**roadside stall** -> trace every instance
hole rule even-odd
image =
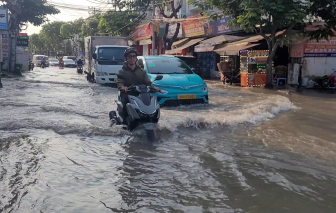
[[[266,73],[267,59],[269,51],[267,50],[241,50],[240,53],[240,66],[241,82],[241,86],[245,87],[250,86],[264,86],[266,83]],[[274,69],[273,68],[274,64],[272,67],[272,71]]]
[[[222,47],[214,50],[220,55],[220,61],[218,65],[220,67],[224,67],[220,64],[227,63],[226,67],[227,67],[225,70],[219,69],[221,73],[221,79],[226,79],[226,83],[242,83],[241,77],[243,76],[240,75],[247,73],[248,67],[248,57],[247,50],[255,46],[260,45],[258,44],[249,44],[249,42],[240,42],[242,43],[230,44],[226,44]],[[247,77],[246,75],[245,78]]]

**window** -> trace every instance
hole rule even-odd
[[[162,58],[155,58],[147,59],[146,62],[147,69],[149,74],[193,74],[193,73],[187,65],[181,60],[177,58],[171,58],[166,57]]]
[[[104,65],[123,65],[121,64],[125,61],[124,57],[124,53],[127,48],[128,47],[99,47],[97,50],[97,59],[99,64]]]

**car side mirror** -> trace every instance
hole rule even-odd
[[[97,58],[97,54],[95,53],[93,53],[92,58],[96,60]]]
[[[157,75],[154,81],[161,80],[162,80],[163,76],[162,75],[158,75],[158,77]]]
[[[117,78],[119,79],[123,79],[124,80],[125,79],[123,75],[119,75],[118,73]]]

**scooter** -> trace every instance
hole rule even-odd
[[[127,94],[129,102],[130,103],[126,103],[127,111],[126,121],[124,122],[121,116],[123,112],[123,106],[121,97],[121,93],[119,90],[118,96],[118,100],[114,101],[117,103],[117,111],[112,111],[108,114],[112,125],[122,125],[125,123],[128,130],[132,131],[138,127],[143,126],[146,130],[148,138],[151,139],[154,134],[155,124],[157,124],[159,120],[160,116],[160,106],[158,103],[156,96],[152,96],[149,94],[158,92],[152,87],[144,85],[139,85],[137,86],[132,86],[128,87]],[[154,81],[161,80],[164,76],[157,76]],[[116,75],[120,79],[125,79],[120,75]],[[162,90],[159,92],[164,93],[167,91]]]
[[[43,69],[47,66],[46,65],[43,61],[41,64],[41,68]]]
[[[34,63],[31,62],[33,61],[29,61],[29,71],[33,70],[34,68]]]
[[[59,65],[59,69],[64,69],[64,63],[60,63]]]
[[[82,74],[83,74],[83,69],[82,65],[78,65],[77,68],[77,73]]]

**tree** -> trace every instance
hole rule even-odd
[[[166,1],[163,1],[161,5],[159,7],[160,13],[161,13],[163,17],[171,19],[173,18],[178,19],[177,14],[181,8],[182,6],[182,1],[179,2],[177,7],[175,7],[175,3],[174,0],[169,3],[168,5]],[[174,41],[176,41],[178,34],[180,30],[181,24],[179,23],[177,23],[176,29],[171,39],[167,38],[168,33],[170,24],[166,22],[165,26],[164,35],[163,34],[164,48],[166,50],[171,50],[172,45]],[[172,11],[170,15],[167,15],[165,11],[165,7],[167,6],[170,6],[171,10]]]
[[[42,40],[40,39],[39,34],[31,34],[33,35],[29,36],[29,44],[31,48],[32,46],[32,50],[33,49],[40,52],[41,51],[44,49],[44,45]]]
[[[64,37],[68,38],[74,36],[76,34],[80,35],[81,33],[82,35],[82,26],[85,22],[85,20],[81,18],[71,22],[67,22],[62,25],[60,29],[60,34]]]
[[[124,36],[126,37],[130,35],[134,28],[138,25],[138,21],[140,21],[140,20],[132,22],[130,21],[139,17],[139,14],[131,12],[123,11],[124,12],[114,11],[109,11],[103,14],[102,14],[98,25],[98,29],[100,33],[107,33],[114,36]]]
[[[56,14],[60,12],[59,10],[52,6],[48,5],[46,0],[24,0],[20,2],[18,2],[19,8],[15,5],[14,5],[12,0],[0,0],[2,3],[2,7],[8,8],[11,12],[13,14],[17,14],[17,16],[12,16],[10,20],[10,29],[16,29],[20,26],[21,26],[25,25],[23,24],[29,22],[32,24],[36,26],[38,26],[42,24],[47,21],[47,17],[45,17],[49,14]]]
[[[66,22],[56,21],[54,22],[53,22],[43,25],[41,30],[40,33],[40,38],[43,42],[44,43],[44,47],[48,49],[46,50],[50,50],[55,49],[56,51],[58,50],[62,50],[62,45],[61,45],[65,38],[61,35],[60,30],[61,26]]]
[[[85,22],[82,26],[82,33],[83,37],[97,35],[98,31],[99,33],[98,27],[100,19],[100,15],[98,14],[91,16],[87,18]]]
[[[222,11],[224,15],[232,16],[231,25],[237,26],[248,32],[254,32],[263,36],[268,45],[269,55],[267,61],[267,79],[265,87],[268,88],[273,88],[272,75],[272,62],[278,47],[284,44],[284,38],[287,33],[296,26],[304,24],[304,20],[306,17],[306,4],[299,0],[276,0],[272,1],[266,0],[238,0],[234,1],[228,0],[206,0],[202,1],[196,0],[192,0],[189,2],[202,8],[205,6],[215,7]],[[277,32],[281,30],[286,30],[281,36],[277,36]]]

